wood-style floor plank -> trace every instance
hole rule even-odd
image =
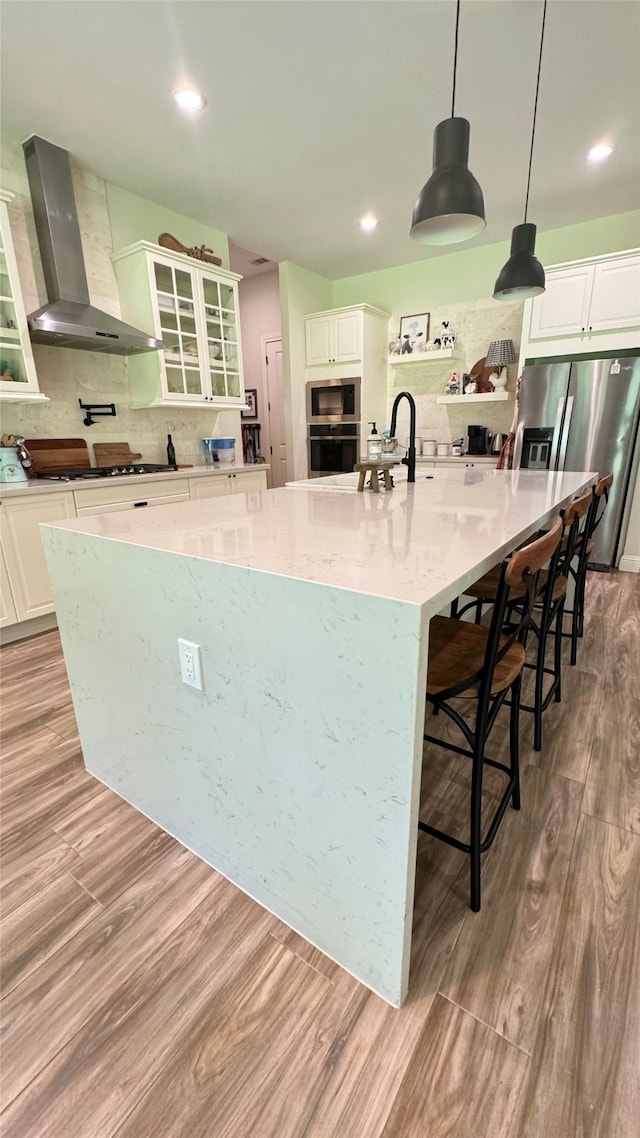
[[[621,596],[609,641],[606,669],[602,676],[603,694],[591,749],[583,810],[588,814],[640,834],[640,575],[629,575],[633,580]]]
[[[97,901],[75,881],[68,871],[64,871],[54,880],[49,882],[3,921],[2,973],[0,989],[3,997],[14,988],[102,910]]]
[[[572,863],[573,873],[554,950],[539,1036],[530,1066],[520,1119],[509,1138],[549,1138],[550,1134],[583,1138],[637,1138],[640,1108],[640,837],[582,814]]]
[[[467,1138],[472,1134],[486,1138],[500,1138],[508,1133],[519,1106],[521,1090],[528,1066],[528,1057],[516,1047],[443,997],[437,996],[431,1008],[381,1138]]]
[[[441,993],[523,1050],[532,1053],[540,1009],[540,993],[546,981],[563,900],[583,792],[582,784],[529,767],[523,771],[521,812],[509,811],[493,848],[491,862],[485,875],[481,913],[466,912],[454,954],[448,963],[440,989]]]

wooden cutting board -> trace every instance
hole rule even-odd
[[[76,469],[91,467],[91,462],[86,440],[78,438],[68,439],[26,439],[25,444],[33,459],[33,464],[29,471],[30,475],[35,475],[38,471],[45,470]]]
[[[95,443],[93,447],[96,465],[100,467],[116,465],[129,465],[138,461],[142,457],[141,453],[131,451],[130,446],[127,441],[123,443]]]

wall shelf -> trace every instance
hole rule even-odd
[[[477,393],[466,395],[447,395],[445,394],[437,396],[436,402],[439,404],[461,404],[506,401],[510,400],[513,396],[513,392],[502,390],[485,393]]]
[[[456,347],[444,349],[427,351],[416,353],[406,353],[403,355],[395,354],[389,356],[389,364],[393,366],[404,366],[405,364],[438,362],[454,360],[461,361],[464,357],[460,351]]]

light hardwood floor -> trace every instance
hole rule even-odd
[[[411,991],[403,1009],[392,1009],[85,772],[57,633],[3,648],[2,663],[2,1138],[445,1138],[636,1138],[640,1114],[640,578],[626,573],[589,579],[587,625],[576,668],[564,667],[564,700],[545,714],[545,750],[533,752],[530,716],[523,717],[523,810],[510,812],[483,864],[483,908],[478,915],[467,909],[468,868],[462,854],[422,834],[419,841]],[[454,756],[425,750],[423,815],[450,826],[465,817],[465,769]],[[499,724],[494,753],[504,752],[508,735]],[[442,715],[428,725],[450,731]]]

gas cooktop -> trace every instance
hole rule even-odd
[[[78,480],[106,478],[117,476],[138,475],[167,472],[177,470],[177,466],[147,463],[139,463],[128,465],[119,465],[103,467],[78,468],[38,471],[37,478],[66,482]]]

